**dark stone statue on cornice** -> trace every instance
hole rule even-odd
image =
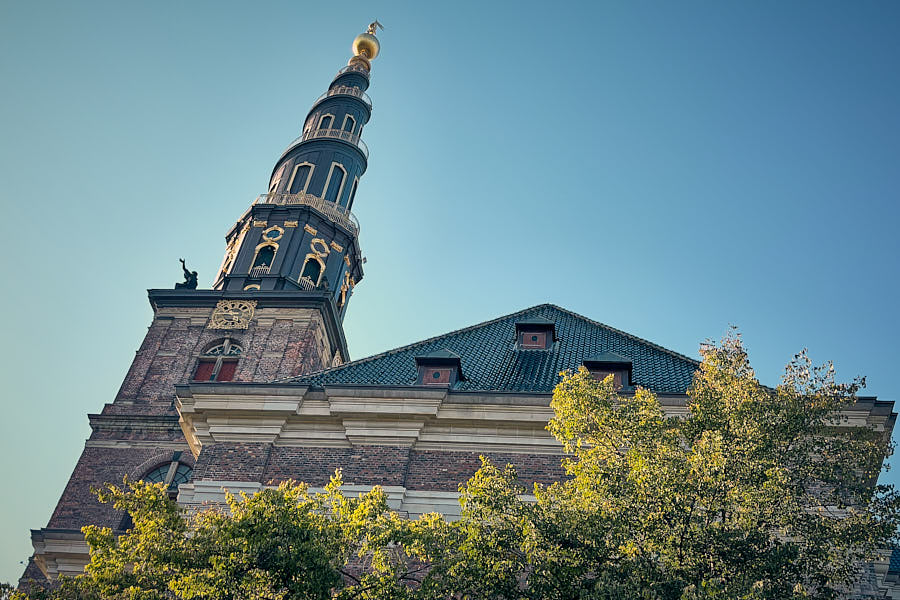
[[[189,271],[186,267],[185,261],[182,257],[179,262],[181,262],[185,281],[175,283],[175,289],[189,289],[193,290],[197,288],[198,284],[198,273],[195,271]]]

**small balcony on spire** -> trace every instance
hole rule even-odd
[[[339,70],[336,76],[337,77],[346,73],[350,72],[359,73],[364,75],[368,78],[370,75],[370,69],[366,67],[364,63],[355,62],[351,61],[351,63],[344,67]]]
[[[354,146],[359,149],[365,159],[368,160],[369,152],[368,147],[358,134],[340,129],[329,128],[327,129],[311,129],[306,131],[300,136],[291,142],[281,156],[282,158],[303,142],[314,139],[336,139],[347,143]]]
[[[373,104],[371,99],[366,92],[362,91],[359,87],[341,85],[330,88],[318,98],[316,100],[313,104],[313,110],[321,102],[327,98],[342,95],[351,96],[360,99],[371,112],[373,108]]]
[[[270,204],[283,206],[302,205],[311,207],[332,221],[350,232],[353,236],[358,237],[360,228],[357,218],[348,210],[334,203],[312,194],[304,193],[291,194],[285,193],[270,193],[259,195],[253,204]]]

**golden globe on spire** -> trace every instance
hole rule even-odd
[[[347,64],[363,66],[368,70],[372,67],[370,61],[376,58],[380,49],[380,44],[375,36],[377,29],[384,29],[382,25],[376,19],[368,27],[366,32],[359,35],[354,39],[352,46],[352,51],[354,55]]]

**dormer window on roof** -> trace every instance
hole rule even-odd
[[[415,357],[418,372],[416,384],[452,387],[458,381],[466,381],[462,372],[460,356],[448,350],[445,349]]]
[[[605,352],[584,360],[583,364],[594,377],[599,380],[604,380],[607,376],[612,375],[614,380],[614,385],[616,389],[631,389],[633,386],[633,364],[630,358],[613,352]]]
[[[516,321],[515,325],[516,331],[516,348],[519,350],[545,350],[550,349],[556,340],[555,329],[555,322],[549,319],[541,317],[535,317],[529,319]]]

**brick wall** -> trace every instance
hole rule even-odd
[[[212,444],[203,447],[194,469],[194,480],[200,480],[240,481],[257,482],[262,480],[273,445],[264,443],[235,443],[233,444]]]
[[[305,482],[315,486],[324,486],[338,468],[342,469],[342,476],[344,484],[402,486],[410,452],[409,448],[386,446],[363,445],[350,448],[327,448],[275,447],[273,451],[263,483],[275,483],[289,479]]]
[[[173,449],[183,449],[185,462],[194,462],[177,422],[177,412],[174,405],[174,385],[188,381],[193,374],[199,355],[216,342],[229,335],[240,343],[245,352],[239,362],[235,380],[265,382],[319,369],[330,363],[331,350],[327,341],[323,320],[317,310],[308,308],[267,308],[259,311],[247,330],[225,331],[206,329],[206,320],[212,311],[211,307],[196,306],[160,309],[153,320],[113,403],[105,405],[100,417],[92,419],[92,434],[48,523],[49,528],[79,529],[86,524],[117,526],[122,515],[107,506],[99,504],[90,489],[106,483],[121,483],[123,475],[142,476],[132,472],[155,455],[166,454],[170,457]],[[213,447],[197,468],[209,478],[257,481],[264,477],[266,448],[261,445],[239,445],[227,449]]]
[[[211,309],[184,308],[185,317],[163,315],[155,318],[125,378],[114,403],[104,408],[104,414],[174,414],[174,385],[186,382],[192,377],[199,355],[216,342],[228,335],[243,347],[245,353],[238,364],[234,380],[248,382],[267,382],[329,367],[333,350],[329,347],[322,318],[315,309],[270,308],[260,311],[260,318],[254,320],[247,330],[231,331],[211,330],[206,328],[205,318],[211,313]],[[135,405],[148,405],[137,409]],[[168,308],[168,314],[176,310]]]
[[[235,335],[245,350],[245,355],[239,364],[235,380],[265,382],[289,377],[318,370],[330,365],[331,350],[328,345],[323,321],[318,313],[310,309],[266,309],[266,314],[273,316],[253,324],[246,331]],[[202,346],[194,352],[200,353],[206,347]]]
[[[406,482],[407,489],[418,490],[456,491],[459,484],[468,480],[481,465],[479,456],[483,454],[499,467],[510,463],[516,467],[519,480],[527,488],[531,488],[534,482],[549,484],[564,478],[565,474],[561,464],[561,455],[536,455],[512,453],[421,451],[412,451]]]
[[[77,529],[88,524],[117,527],[121,521],[122,513],[113,509],[111,505],[98,502],[95,495],[90,491],[92,487],[99,487],[106,483],[121,483],[124,475],[132,475],[142,466],[155,463],[144,470],[149,470],[170,460],[173,452],[172,447],[120,448],[90,447],[85,448],[48,524],[48,528]]]
[[[253,481],[265,484],[273,484],[290,479],[305,482],[315,486],[324,486],[339,467],[345,484],[401,486],[414,490],[456,491],[459,484],[468,480],[481,465],[479,455],[484,454],[497,465],[514,464],[521,482],[529,489],[535,482],[548,484],[566,477],[558,455],[534,455],[511,453],[491,453],[411,450],[406,447],[362,445],[349,448],[320,448],[272,446],[268,444],[214,444],[203,449],[195,469],[195,479],[234,481]]]

